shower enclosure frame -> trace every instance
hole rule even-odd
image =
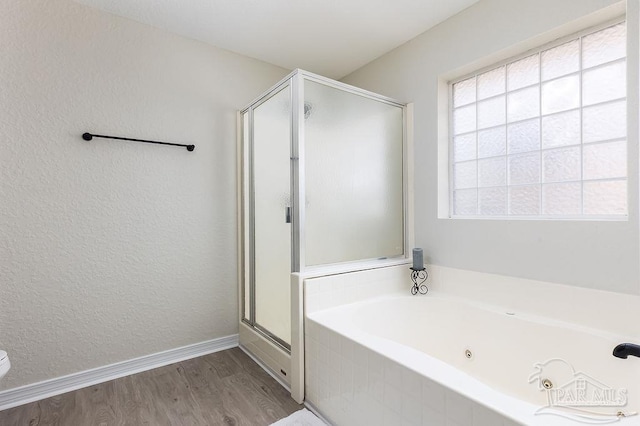
[[[409,251],[413,244],[413,229],[412,166],[412,106],[393,99],[302,70],[296,69],[238,112],[237,130],[238,138],[238,216],[239,224],[238,247],[238,261],[240,346],[263,365],[277,379],[287,388],[299,388],[300,377],[303,372],[304,355],[302,345],[302,280],[308,278],[409,263]],[[304,80],[311,81],[349,93],[401,108],[403,119],[402,129],[403,245],[403,254],[398,257],[366,259],[339,263],[309,266],[305,266],[305,220],[306,206],[299,201],[305,199],[304,106]],[[291,99],[290,180],[291,210],[291,346],[255,322],[255,248],[251,237],[255,230],[253,198],[253,182],[251,178],[253,167],[253,110],[289,86]],[[248,139],[244,136],[243,114],[248,116]],[[249,312],[244,308],[247,286],[251,301]]]

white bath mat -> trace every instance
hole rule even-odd
[[[326,426],[324,422],[322,421],[310,411],[304,408],[287,417],[276,422],[270,426]]]

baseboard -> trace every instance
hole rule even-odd
[[[0,411],[68,392],[129,375],[149,370],[181,361],[232,348],[238,346],[239,336],[233,335],[168,350],[125,361],[75,373],[68,375],[7,390],[0,392]]]
[[[303,403],[306,408],[313,413],[321,420],[326,424],[328,425],[332,425],[319,411],[314,405],[309,402],[305,400]]]

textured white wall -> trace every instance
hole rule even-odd
[[[638,132],[636,120],[629,120],[629,222],[596,222],[438,219],[438,79],[445,74],[449,75],[489,55],[503,54],[503,59],[516,53],[506,51],[518,44],[525,44],[533,38],[616,2],[612,0],[483,0],[348,76],[342,81],[402,100],[415,102],[415,207],[416,245],[424,247],[428,261],[439,265],[635,294],[640,293],[639,260],[640,256],[638,216]],[[628,109],[630,118],[638,116],[638,1],[630,0],[628,17],[631,46],[629,57],[629,90]]]
[[[3,0],[0,6],[0,347],[9,352],[13,367],[0,386],[6,389],[180,346],[237,333],[235,166],[236,111],[285,75],[288,71],[66,0],[37,1]],[[85,142],[80,137],[84,131],[195,144],[197,150],[100,140]]]

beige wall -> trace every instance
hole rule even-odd
[[[446,114],[446,106],[438,103],[439,79],[470,71],[468,65],[479,66],[483,58],[493,55],[493,60],[505,59],[545,38],[549,41],[561,33],[553,31],[569,23],[573,30],[584,24],[584,16],[617,2],[613,0],[483,0],[348,76],[342,81],[415,104],[415,165],[416,245],[424,247],[428,261],[439,265],[635,294],[640,292],[639,282],[638,171],[638,106],[638,1],[629,1],[628,30],[630,47],[628,60],[629,96],[628,101],[629,129],[629,220],[624,222],[483,220],[455,220],[438,218],[438,114]]]
[[[0,385],[2,390],[177,347],[237,333],[235,161],[236,111],[285,75],[288,71],[66,0],[0,1],[0,348],[8,350],[13,367]],[[85,142],[80,137],[83,131],[196,144],[193,154],[179,148],[100,140]]]

